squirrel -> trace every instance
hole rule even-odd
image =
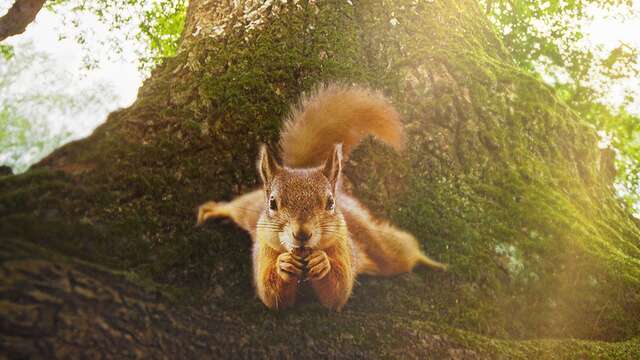
[[[211,217],[228,217],[251,234],[254,283],[258,297],[269,309],[283,309],[295,304],[297,291],[302,281],[308,281],[321,305],[339,312],[349,300],[357,274],[388,276],[409,272],[418,264],[444,271],[447,266],[429,258],[421,251],[416,237],[383,221],[375,219],[361,203],[341,189],[343,159],[365,136],[372,135],[399,151],[403,144],[403,127],[398,113],[382,94],[363,87],[332,84],[322,86],[291,109],[280,135],[282,164],[276,160],[266,146],[262,144],[257,164],[262,183],[262,188],[240,196],[229,202],[206,202],[198,208],[197,223],[201,224]]]

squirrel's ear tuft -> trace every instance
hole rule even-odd
[[[333,149],[332,154],[326,162],[322,171],[329,181],[335,191],[341,173],[342,163],[342,144],[336,144]]]
[[[275,174],[279,171],[281,167],[273,157],[269,151],[266,145],[262,144],[260,150],[260,154],[258,162],[258,170],[265,186],[271,183]]]

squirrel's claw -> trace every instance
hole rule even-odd
[[[331,264],[327,255],[325,251],[319,250],[315,250],[307,257],[307,279],[312,280],[319,280],[323,278],[328,274],[331,269]]]
[[[304,265],[299,261],[294,258],[292,254],[286,252],[279,255],[276,261],[276,271],[281,278],[285,281],[290,281],[296,278],[302,278],[304,271]]]

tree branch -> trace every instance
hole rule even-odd
[[[7,12],[4,16],[0,17],[0,41],[2,41],[8,37],[23,33],[28,25],[34,20],[46,0],[16,0],[12,7]]]

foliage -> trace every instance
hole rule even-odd
[[[634,204],[636,213],[640,213],[640,117],[638,113],[633,114],[628,109],[632,104],[640,102],[640,89],[624,89],[623,101],[613,105],[607,105],[606,97],[618,85],[632,82],[640,76],[639,49],[632,44],[621,43],[609,49],[586,43],[586,26],[596,13],[608,12],[623,19],[633,15],[633,2],[624,0],[588,1],[500,1],[482,0],[486,12],[502,34],[503,41],[515,60],[522,68],[539,74],[555,91],[562,100],[603,133],[607,141],[603,144],[613,146],[617,151],[618,186],[621,194],[630,206]]]
[[[46,123],[40,122],[33,123],[19,113],[18,109],[10,104],[3,103],[0,109],[0,163],[9,165],[15,171],[19,172],[24,171],[29,163],[45,154],[50,152],[61,144],[67,134],[60,134],[51,136]]]
[[[157,64],[164,58],[173,56],[177,50],[179,38],[184,25],[186,10],[185,0],[161,0],[161,1],[153,3],[152,8],[143,12],[143,20],[139,26],[141,33],[136,36],[137,40],[147,42],[150,49],[150,55],[141,59],[142,64]]]
[[[107,0],[101,0],[88,2],[81,0],[55,0],[47,3],[48,9],[64,17],[66,23],[72,25],[73,32],[69,29],[62,29],[61,37],[73,36],[80,45],[93,43],[97,37],[93,35],[96,30],[83,24],[83,17],[90,14],[109,31],[115,32],[108,35],[101,45],[112,50],[111,56],[123,53],[123,40],[138,47],[135,50],[141,70],[148,71],[165,58],[175,54],[185,18],[186,8],[186,0],[156,0],[152,1],[120,0],[113,1]],[[92,53],[89,46],[85,47],[85,66],[90,67],[96,66],[97,60]],[[118,38],[119,34],[124,34],[124,38]]]
[[[69,86],[76,81],[72,74],[57,70],[58,66],[45,54],[34,51],[31,45],[27,43],[16,47],[15,51],[10,58],[0,58],[0,164],[11,166],[15,172],[25,171],[29,165],[35,162],[62,144],[72,139],[72,133],[63,124],[63,119],[73,119],[76,129],[75,136],[87,134],[91,129],[84,129],[82,120],[86,115],[104,108],[115,96],[102,84],[79,87]]]
[[[3,44],[0,44],[0,57],[4,58],[4,60],[9,60],[13,57],[14,53],[14,50],[12,46]]]

